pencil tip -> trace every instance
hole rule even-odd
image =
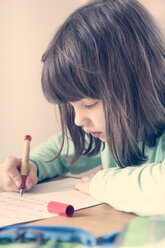
[[[20,189],[20,195],[22,198],[24,190],[24,189],[22,189],[24,188]]]

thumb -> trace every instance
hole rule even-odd
[[[19,170],[21,163],[22,162],[18,159],[14,157],[9,157],[6,162],[7,162],[7,164],[6,168],[8,172],[8,174],[10,178],[14,183],[18,188],[21,185],[22,181],[22,180]]]

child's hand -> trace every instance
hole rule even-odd
[[[92,177],[90,176],[87,177],[86,175],[86,177],[82,177],[80,181],[75,184],[74,187],[75,189],[80,191],[81,192],[85,194],[89,194],[89,189],[88,191],[90,181]]]
[[[91,179],[95,173],[96,174],[98,171],[102,170],[102,166],[100,166],[102,165],[98,166],[95,168],[88,171],[84,173],[80,174],[80,175],[84,174],[83,175],[80,181],[75,184],[74,187],[77,191],[78,190],[83,193],[88,194],[89,194],[89,184],[91,180]]]
[[[21,164],[21,160],[15,157],[8,157],[4,162],[4,163],[0,165],[0,177],[1,175],[0,184],[0,189],[4,191],[19,191],[19,186],[21,185],[22,181],[21,176],[19,171]],[[35,164],[30,161],[29,162],[29,173],[26,179],[26,190],[28,190],[32,188],[38,181],[37,174],[37,169]]]

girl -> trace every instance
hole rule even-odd
[[[42,144],[31,153],[31,158],[29,174],[26,182],[27,190],[43,179],[65,174],[69,172],[77,174],[101,165],[95,175],[83,178],[80,182],[75,185],[76,189],[91,195],[99,201],[107,203],[120,210],[141,215],[165,214],[165,52],[161,35],[151,16],[137,0],[93,0],[77,10],[66,20],[55,35],[43,57],[42,87],[45,96],[50,102],[59,106],[61,120],[62,134],[50,138],[48,142]],[[0,168],[1,178],[0,187],[6,190],[17,190],[21,183],[19,171],[20,162],[17,158],[9,157]]]

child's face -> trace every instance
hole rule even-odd
[[[71,102],[69,103],[73,106],[75,113],[75,124],[82,127],[86,133],[90,133],[92,136],[96,137],[105,142],[106,142],[105,120],[103,105],[101,100],[96,100],[88,98],[85,98],[81,100],[76,102]]]

